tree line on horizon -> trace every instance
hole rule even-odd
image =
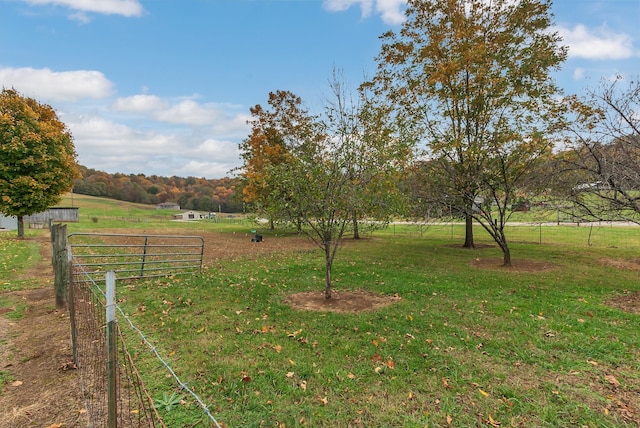
[[[239,180],[235,178],[226,177],[218,179],[212,179],[189,177],[146,175],[141,173],[136,174],[110,173],[81,166],[79,168],[81,177],[76,180],[73,187],[74,193],[92,196],[103,197],[129,202],[147,204],[157,204],[167,202],[175,202],[183,209],[207,212],[241,212],[243,208],[243,202],[235,196]]]

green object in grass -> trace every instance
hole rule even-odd
[[[172,410],[173,408],[181,403],[181,397],[176,392],[172,392],[170,396],[165,392],[163,392],[162,398],[155,400],[155,409],[164,408],[168,412]]]

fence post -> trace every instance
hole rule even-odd
[[[77,368],[80,368],[80,364],[78,360],[78,341],[77,334],[76,313],[75,290],[76,285],[74,281],[72,258],[72,253],[70,247],[67,247],[67,254],[69,270],[68,277],[69,281],[67,285],[67,303],[70,321],[71,333],[72,349],[73,361]]]
[[[115,271],[108,271],[106,274],[106,330],[107,364],[108,396],[107,410],[108,412],[108,428],[117,428],[117,329],[117,324],[115,314],[115,306],[116,302],[115,295]]]
[[[145,236],[144,241],[144,245],[142,258],[141,265],[140,276],[141,278],[144,277],[144,271],[146,260],[147,251],[148,241],[148,236]]]
[[[54,271],[54,280],[56,308],[60,309],[65,306],[66,294],[66,290],[68,279],[68,271],[69,269],[67,251],[67,225],[56,224],[51,226],[52,256],[52,260]]]

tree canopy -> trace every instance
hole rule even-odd
[[[575,99],[573,105],[577,118],[572,127],[568,128],[565,138],[565,145],[570,149],[563,152],[556,171],[559,185],[555,187],[563,197],[573,201],[572,212],[587,220],[610,221],[619,220],[632,221],[640,224],[640,118],[637,113],[640,109],[640,81],[636,79],[626,80],[620,77],[612,81],[602,81],[598,87],[589,90],[582,100]]]
[[[0,173],[0,212],[7,215],[14,215],[18,217],[18,237],[24,237],[23,216],[41,212],[58,203],[62,195],[72,189],[74,181],[79,175],[75,149],[70,132],[58,118],[53,108],[40,103],[34,99],[23,96],[13,89],[3,89],[0,95]]]
[[[378,59],[378,72],[372,81],[364,84],[385,97],[395,108],[397,119],[413,127],[413,132],[425,145],[424,158],[429,160],[430,175],[437,177],[436,182],[431,183],[433,202],[448,206],[467,216],[467,242],[470,238],[471,217],[479,222],[503,249],[505,264],[510,264],[510,255],[504,232],[507,211],[525,174],[537,159],[550,153],[552,146],[551,135],[561,126],[563,106],[555,98],[561,93],[550,73],[560,67],[566,56],[566,48],[559,46],[561,39],[552,29],[550,2],[542,0],[513,1],[499,0],[488,2],[481,0],[409,0],[406,12],[407,19],[399,33],[389,32],[383,35],[383,44]]]
[[[345,232],[365,219],[385,222],[398,203],[399,195],[395,188],[396,176],[406,151],[391,136],[391,130],[378,109],[370,109],[365,99],[352,100],[339,76],[335,72],[331,84],[332,97],[327,102],[322,116],[311,115],[304,109],[300,98],[289,92],[281,91],[269,95],[269,110],[257,106],[251,109],[254,118],[251,135],[243,147],[245,189],[243,194],[247,202],[252,201],[273,220],[292,223],[321,249],[325,256],[325,298],[331,298],[331,271],[334,259]]]

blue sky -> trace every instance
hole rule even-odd
[[[218,178],[231,175],[229,171],[241,164],[237,145],[248,136],[249,108],[257,104],[265,105],[269,91],[288,90],[300,96],[311,111],[318,110],[329,93],[328,81],[334,68],[342,70],[352,88],[375,72],[375,59],[380,47],[378,36],[389,29],[400,30],[404,0],[0,0],[0,84],[52,105],[73,134],[79,163],[88,167],[113,173],[117,172]],[[566,93],[578,93],[618,74],[632,79],[640,74],[640,0],[555,0],[553,10],[557,27],[569,49],[569,58],[556,80]]]

